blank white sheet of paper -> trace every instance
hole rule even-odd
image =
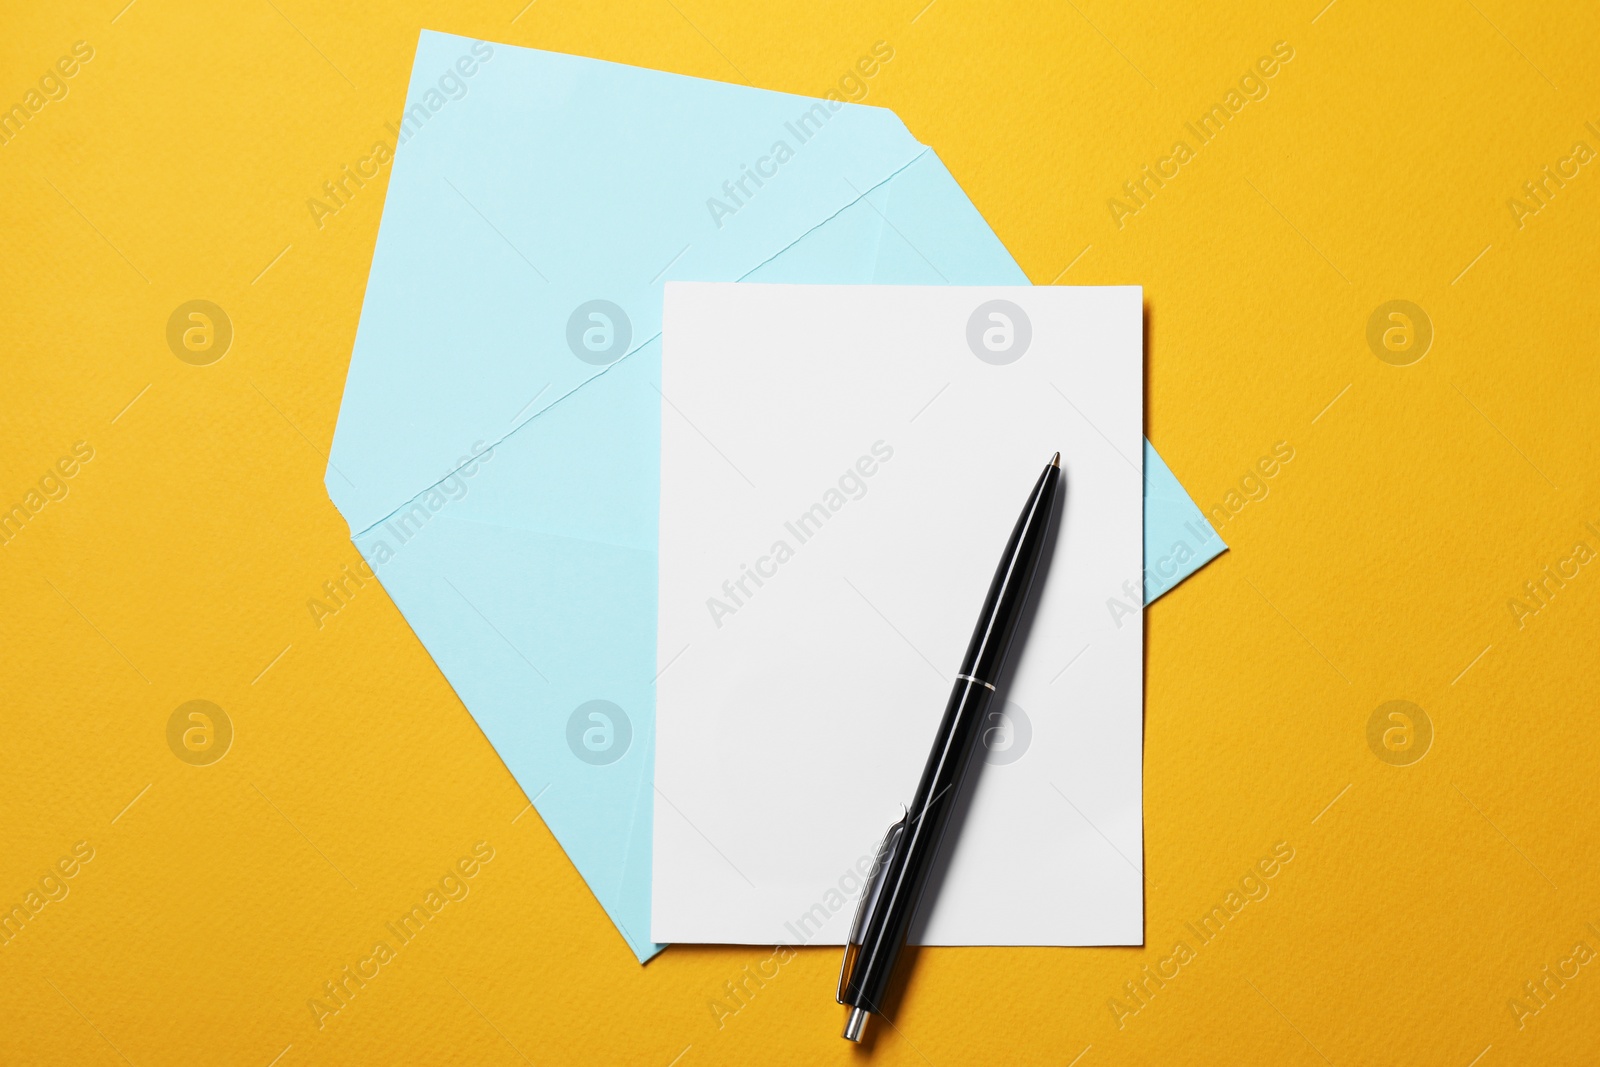
[[[912,796],[1001,551],[1032,486],[1053,451],[1062,452],[1064,502],[1023,642],[1017,647],[944,847],[947,860],[925,900],[911,940],[928,945],[1131,945],[1142,944],[1142,615],[1128,609],[1142,600],[1142,290],[1137,287],[966,287],[814,286],[668,282],[663,323],[656,755],[651,938],[660,943],[843,944],[876,846]]]

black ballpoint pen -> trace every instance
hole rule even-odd
[[[859,1042],[868,1013],[881,1014],[885,995],[936,858],[1010,650],[1016,642],[1026,603],[1046,546],[1053,506],[1060,487],[1060,452],[1056,453],[1040,476],[1011,535],[994,576],[910,808],[904,817],[890,828],[880,845],[872,877],[864,888],[845,950],[836,999],[851,1009],[843,1037]]]

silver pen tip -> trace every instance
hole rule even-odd
[[[1060,468],[1060,462],[1061,454],[1058,450],[1052,458],[1049,465],[1053,467]]]
[[[853,1042],[860,1042],[868,1013],[864,1008],[854,1007],[851,1012],[845,1029],[843,1033],[844,1038]]]

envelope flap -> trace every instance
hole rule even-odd
[[[356,533],[369,529],[460,465],[474,450],[494,443],[659,332],[662,281],[672,277],[731,281],[747,274],[925,152],[889,110],[758,90],[584,58],[425,32],[421,36],[369,281],[333,447],[328,490]]]

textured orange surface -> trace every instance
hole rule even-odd
[[[1104,1],[754,4],[699,0],[403,3],[110,1],[9,7],[0,41],[0,106],[22,106],[1,129],[0,508],[22,507],[0,546],[0,907],[0,1062],[26,1064],[642,1063],[1241,1063],[1574,1064],[1594,1062],[1600,1033],[1596,642],[1600,610],[1595,279],[1600,231],[1600,17],[1591,3],[1301,1],[1126,6]],[[321,482],[388,174],[319,219],[307,202],[388,134],[422,26],[820,96],[829,89],[895,109],[949,167],[1035,282],[1143,284],[1149,306],[1149,435],[1233,548],[1148,612],[1147,950],[922,950],[894,1021],[859,1051],[838,1040],[834,952],[675,947],[640,968],[380,587],[368,582],[327,615],[307,607],[358,558]],[[438,911],[406,942],[386,931],[433,891]],[[220,360],[221,319],[168,321],[195,299],[220,307],[233,334]],[[859,83],[849,73],[881,40],[894,57]],[[1190,131],[1216,104],[1227,122],[1209,141]]]

